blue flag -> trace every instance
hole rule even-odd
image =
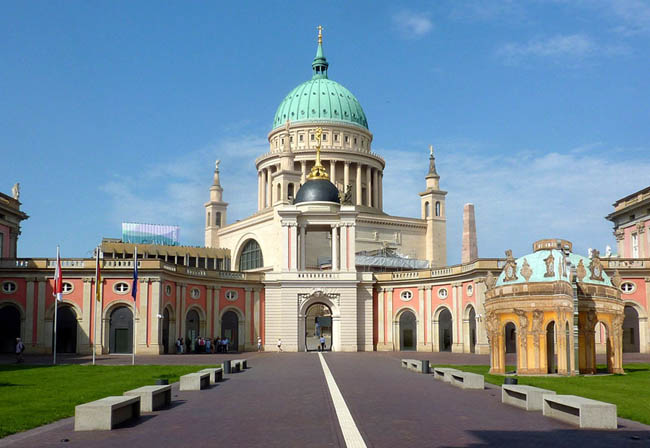
[[[138,273],[138,269],[137,250],[137,246],[135,247],[134,256],[134,265],[133,278],[133,282],[131,292],[134,302],[136,299],[137,289]]]

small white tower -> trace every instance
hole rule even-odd
[[[437,173],[435,163],[435,158],[433,152],[433,146],[430,144],[429,170],[426,176],[426,191],[421,193],[421,219],[425,219],[427,223],[426,242],[426,258],[430,263],[430,267],[437,267],[446,265],[446,222],[445,199],[447,192],[440,190],[439,183],[440,177]]]
[[[220,160],[216,160],[215,165],[214,178],[212,186],[210,188],[210,201],[204,204],[206,211],[205,242],[205,246],[215,248],[219,247],[219,243],[218,232],[220,228],[226,225],[226,215],[228,203],[224,202],[222,198],[223,189],[220,184],[219,173],[219,166]]]

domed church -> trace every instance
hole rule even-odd
[[[269,151],[255,160],[258,177],[258,201],[256,214],[232,224],[225,225],[227,203],[223,202],[217,168],[209,202],[205,204],[206,215],[205,246],[231,249],[233,270],[265,272],[265,342],[271,345],[280,337],[286,350],[309,350],[310,339],[297,336],[311,332],[306,326],[318,324],[320,332],[331,332],[332,349],[339,351],[373,350],[373,261],[380,267],[381,257],[366,256],[388,250],[412,269],[439,267],[446,265],[446,240],[445,191],[440,190],[433,151],[430,156],[425,192],[420,194],[421,216],[417,218],[388,216],[383,210],[383,172],[386,164],[381,156],[372,152],[373,136],[369,129],[366,115],[358,99],[345,87],[329,78],[329,64],[323,52],[322,30],[319,26],[317,51],[311,65],[312,77],[289,92],[278,106],[268,138]],[[357,271],[357,256],[364,256],[367,273]],[[306,319],[317,303],[323,316]]]

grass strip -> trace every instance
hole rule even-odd
[[[617,406],[618,416],[650,425],[650,364],[646,363],[624,364],[625,375],[584,375],[569,377],[550,376],[546,377],[530,376],[516,376],[519,384],[532,386],[552,390],[561,395],[575,395],[614,404]],[[463,365],[451,365],[439,366],[435,367],[451,367],[465,371],[483,375],[486,382],[497,385],[503,385],[505,376],[489,374],[489,366]]]
[[[34,366],[22,365],[0,365],[0,437],[36,427],[74,415],[74,406],[110,396],[122,395],[125,391],[146,385],[154,385],[156,378],[168,379],[170,384],[179,380],[180,376],[214,366],[210,365],[173,366],[168,365],[104,366],[78,365]]]

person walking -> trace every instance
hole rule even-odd
[[[16,347],[15,351],[16,355],[16,363],[20,363],[24,362],[23,353],[25,349],[25,347],[21,340],[22,339],[18,337],[17,339],[16,337]]]
[[[224,348],[224,352],[227,353],[228,353],[229,349],[229,344],[230,342],[228,337],[226,337],[223,341]]]
[[[258,352],[261,352],[262,350],[262,341],[261,337],[258,337],[257,342],[257,346]]]
[[[321,351],[325,351],[326,341],[326,340],[324,336],[325,335],[321,335],[320,340],[320,346],[319,350]]]
[[[283,352],[282,347],[282,342],[281,338],[278,338],[277,344],[278,350],[279,352]]]

